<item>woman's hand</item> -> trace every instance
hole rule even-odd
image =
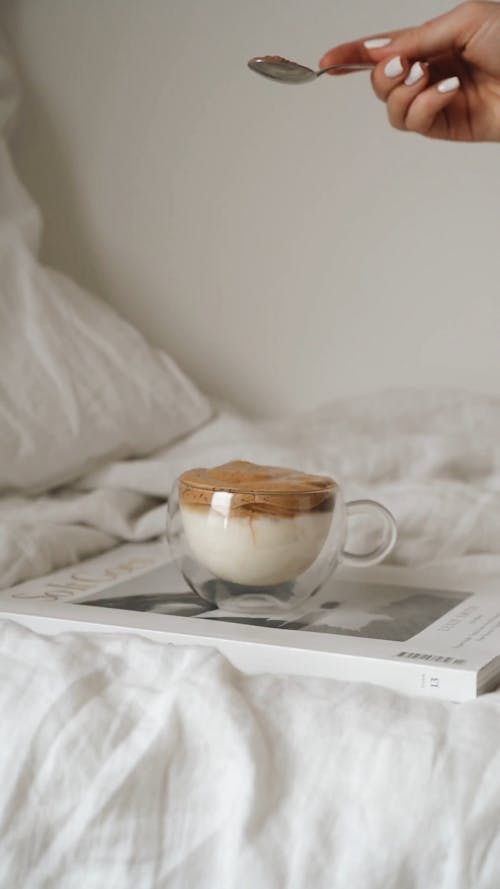
[[[335,47],[324,55],[320,63],[321,68],[343,63],[372,62],[376,65],[372,74],[372,85],[377,96],[386,103],[390,122],[397,129],[420,133],[429,137],[461,141],[500,141],[500,2],[465,2],[448,13],[419,26],[364,39]]]

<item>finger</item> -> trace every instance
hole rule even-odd
[[[460,89],[460,81],[458,77],[451,77],[439,82],[418,94],[407,110],[404,125],[404,129],[426,135],[438,127],[440,122],[444,127],[445,121],[442,111],[455,99]]]
[[[351,64],[375,64],[392,52],[393,56],[392,46],[394,34],[386,34],[388,35],[359,40],[339,45],[326,52],[320,60],[318,68],[323,69],[334,65]]]
[[[322,69],[336,64],[377,63],[389,55],[399,54],[412,60],[425,60],[437,55],[462,49],[477,28],[477,9],[473,2],[464,3],[447,13],[429,21],[420,26],[389,32],[340,45],[328,51],[321,59],[319,65]]]
[[[387,107],[388,115],[391,125],[397,129],[406,130],[406,121],[409,110],[418,95],[425,90],[429,82],[429,71],[428,66],[419,62],[415,62],[411,67],[407,76],[401,85],[392,90],[387,99]]]
[[[379,99],[385,102],[394,89],[404,82],[409,73],[410,66],[407,60],[398,55],[388,57],[377,65],[371,75],[372,83],[375,93]]]
[[[342,44],[328,51],[322,58],[319,63],[319,67],[321,70],[330,66],[348,64],[373,64],[373,60],[370,52],[364,45],[362,41],[356,41],[348,43]],[[336,75],[349,72],[330,72]]]

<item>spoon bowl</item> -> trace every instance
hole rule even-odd
[[[298,84],[312,82],[325,73],[333,71],[353,71],[372,70],[374,66],[370,64],[358,64],[334,65],[318,71],[280,56],[269,56],[255,57],[249,60],[248,67],[257,73],[269,79],[288,84]]]

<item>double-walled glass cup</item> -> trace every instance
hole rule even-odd
[[[279,483],[258,490],[255,486],[205,485],[191,478],[188,482],[182,476],[174,485],[168,504],[167,538],[172,554],[189,586],[204,599],[221,609],[254,614],[293,608],[313,596],[325,583],[341,562],[359,566],[376,565],[387,556],[395,544],[397,533],[395,520],[387,509],[375,501],[361,500],[344,503],[340,488],[333,480],[325,477],[304,477],[321,481],[300,490],[292,490]],[[346,550],[348,517],[364,513],[372,515],[381,525],[380,543],[368,553],[356,554]]]

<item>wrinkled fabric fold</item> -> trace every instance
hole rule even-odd
[[[270,889],[329,889],[348,885],[352,889],[495,889],[500,868],[500,774],[498,744],[500,733],[500,696],[496,693],[460,706],[417,700],[364,684],[271,676],[243,676],[213,650],[162,645],[134,636],[66,635],[47,639],[7,621],[0,624],[0,785],[0,885],[39,889],[80,889],[86,887],[173,889],[232,889],[236,886]]]
[[[370,497],[382,501],[395,515],[399,529],[399,541],[390,561],[397,564],[414,565],[479,554],[500,554],[500,398],[480,394],[440,391],[397,391],[334,401],[310,413],[270,423],[251,421],[227,409],[194,434],[143,459],[109,461],[72,484],[40,498],[15,497],[0,499],[0,586],[7,586],[56,569],[84,557],[97,554],[123,541],[144,541],[164,534],[166,501],[175,478],[186,469],[197,466],[213,466],[235,459],[285,466],[332,476],[340,483],[347,498]],[[369,533],[365,526],[352,530],[350,548],[368,543],[354,535]]]

